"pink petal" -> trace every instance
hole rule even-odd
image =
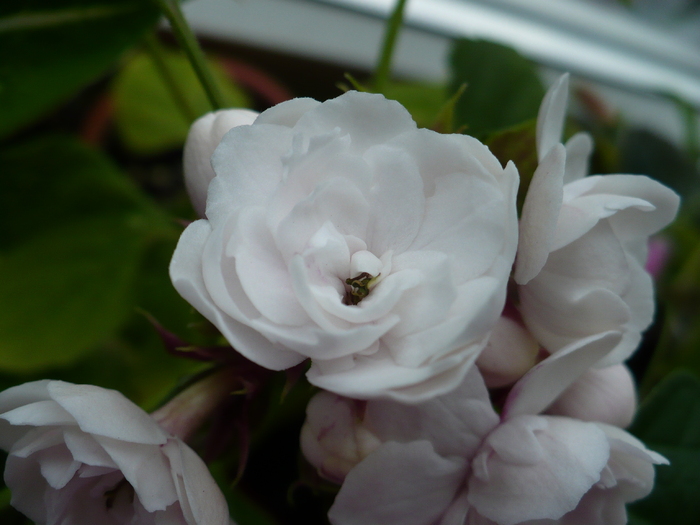
[[[349,473],[329,512],[329,520],[334,525],[431,525],[447,510],[466,474],[466,465],[460,459],[445,459],[436,454],[428,441],[418,441],[406,444],[392,442],[386,443],[370,455]]]
[[[473,367],[458,387],[450,392],[421,403],[410,405],[387,400],[369,400],[365,410],[364,424],[383,441],[395,441],[406,442],[426,439],[431,442],[437,453],[444,457],[457,456],[471,458],[483,439],[499,422],[498,416],[492,408],[485,385],[477,369]]]
[[[612,331],[594,335],[576,342],[552,355],[531,369],[512,389],[506,401],[503,411],[503,418],[507,419],[524,414],[538,414],[548,407],[556,398],[590,367],[613,349],[622,338],[619,332]]]
[[[52,398],[64,409],[72,415],[80,428],[85,432],[122,441],[156,445],[165,443],[168,436],[150,416],[117,391],[105,389],[91,385],[76,385],[59,381],[54,381],[49,384],[49,392]],[[114,418],[114,414],[119,414],[118,418]]]
[[[563,195],[563,179],[566,154],[564,148],[560,143],[551,148],[538,167],[530,183],[523,207],[520,222],[518,254],[516,260],[514,277],[516,282],[522,285],[526,284],[537,275],[545,264],[548,258],[561,207]]]
[[[600,474],[609,459],[609,447],[607,437],[596,425],[565,418],[525,415],[508,420],[496,429],[486,440],[473,463],[482,466],[474,469],[469,481],[468,492],[469,501],[480,514],[502,525],[512,525],[534,519],[558,519],[575,508],[581,499],[600,478]],[[530,447],[524,447],[524,443],[530,443]]]
[[[380,95],[350,91],[340,96],[325,102],[301,116],[295,126],[295,131],[311,136],[330,133],[337,129],[341,135],[349,135],[354,152],[361,154],[373,145],[383,143],[403,132],[416,129],[416,124],[404,107],[397,102],[386,99]]]
[[[185,184],[194,208],[201,218],[205,216],[207,192],[209,184],[215,176],[211,163],[211,157],[222,138],[230,129],[239,126],[252,124],[258,115],[257,112],[246,109],[229,109],[208,113],[196,120],[191,126],[185,143],[183,155],[183,165],[185,177]]]
[[[560,143],[564,124],[568,99],[569,79],[568,73],[561,76],[548,90],[540,106],[537,123],[536,135],[537,143],[538,159],[541,163],[555,145]]]

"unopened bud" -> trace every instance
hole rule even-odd
[[[623,428],[628,426],[633,418],[637,404],[634,382],[630,372],[625,365],[620,364],[600,369],[591,369],[584,374],[565,391],[561,395],[548,409],[547,413],[575,418],[580,420],[602,422]]]
[[[502,316],[497,322],[487,345],[480,355],[476,362],[488,388],[496,388],[512,384],[525,374],[536,362],[539,350],[539,344],[526,329],[515,320]]]
[[[311,399],[307,408],[307,418],[301,432],[301,448],[305,457],[317,470],[320,476],[335,483],[341,484],[348,472],[381,444],[380,440],[362,424],[360,402],[325,392],[321,392]]]
[[[215,176],[211,163],[211,156],[225,134],[234,127],[253,124],[259,113],[246,109],[229,109],[207,113],[194,122],[189,131],[185,144],[183,158],[185,182],[193,207],[201,217],[205,217],[205,212],[208,186]]]

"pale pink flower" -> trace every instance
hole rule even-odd
[[[118,392],[89,385],[76,385],[59,381],[44,380],[23,384],[0,393],[0,447],[9,452],[5,472],[5,482],[12,492],[11,504],[38,524],[109,525],[230,525],[226,501],[201,459],[179,439],[167,433],[148,415]]]
[[[653,488],[654,464],[667,463],[664,458],[648,450],[636,439],[619,428],[599,422],[588,422],[561,416],[541,415],[582,373],[608,353],[621,339],[620,332],[607,332],[580,341],[547,358],[532,369],[512,388],[499,417],[493,409],[482,379],[476,369],[472,369],[458,389],[429,401],[409,406],[388,400],[370,400],[356,423],[371,431],[382,443],[348,472],[329,515],[332,525],[514,525],[518,524],[557,525],[624,525],[626,519],[625,504],[645,496]]]
[[[611,330],[621,331],[623,338],[598,366],[608,366],[624,362],[638,346],[643,332],[651,323],[654,310],[653,283],[645,268],[649,237],[670,223],[678,211],[679,197],[672,190],[642,175],[622,175],[586,176],[592,142],[586,134],[574,135],[564,147],[560,142],[568,91],[568,75],[564,75],[550,90],[543,101],[538,120],[537,143],[540,163],[527,193],[520,222],[520,238],[514,276],[518,286],[519,309],[526,326],[544,348],[552,354],[580,339]]]
[[[455,387],[476,359],[504,305],[506,286],[518,242],[515,203],[518,175],[512,162],[504,169],[488,148],[470,136],[441,134],[418,128],[407,111],[397,103],[375,94],[350,92],[323,103],[308,99],[293,99],[265,111],[250,125],[236,126],[225,135],[211,158],[216,177],[210,182],[196,171],[185,173],[192,196],[208,193],[204,220],[193,222],[182,235],[170,266],[171,279],[178,292],[216,326],[238,352],[260,365],[275,370],[286,369],[310,358],[309,382],[328,390],[355,398],[389,397],[408,400],[426,399]]]

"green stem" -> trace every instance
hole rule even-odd
[[[223,109],[226,105],[223,96],[207,63],[203,52],[191,29],[185,19],[180,8],[178,0],[154,0],[169,21],[172,29],[180,45],[187,55],[194,70],[214,110]]]
[[[389,80],[393,53],[400,29],[402,25],[405,8],[407,0],[398,0],[393,12],[387,23],[381,54],[375,73],[374,80],[374,87],[377,92],[383,92]]]
[[[187,99],[180,90],[176,78],[166,60],[166,52],[155,33],[149,33],[144,40],[144,47],[176,104],[184,117],[191,124],[198,116],[189,103]]]

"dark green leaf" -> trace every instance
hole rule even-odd
[[[463,83],[467,83],[467,90],[456,105],[455,126],[466,126],[465,132],[478,138],[483,138],[492,133],[521,123],[537,116],[538,109],[545,91],[537,76],[534,65],[514,50],[499,44],[478,40],[457,40],[454,45],[450,58],[451,72],[451,93],[455,92]]]
[[[137,154],[157,154],[183,145],[191,122],[179,107],[150,57],[139,53],[120,72],[115,79],[113,89],[115,104],[115,117],[118,131],[126,146]],[[211,110],[208,100],[194,71],[184,55],[168,52],[163,59],[177,84],[176,88],[196,117]],[[247,96],[226,77],[222,69],[214,62],[209,63],[215,73],[228,107],[246,107],[250,104]]]
[[[650,496],[630,507],[631,513],[650,525],[695,525],[700,522],[700,437],[700,381],[695,376],[685,373],[678,373],[669,377],[652,392],[641,408],[630,430],[650,448],[662,454],[671,462],[671,466],[660,466],[656,468],[657,473],[654,491]]]
[[[0,11],[0,137],[6,136],[64,100],[78,89],[104,72],[122,52],[139,38],[145,29],[153,25],[157,19],[158,13],[152,2],[141,0],[14,0],[1,2]]]
[[[631,128],[622,133],[619,143],[620,155],[620,164],[619,171],[623,173],[642,174],[647,175],[669,186],[685,197],[698,190],[698,185],[700,181],[700,174],[689,157],[682,151],[662,137],[648,130]]]
[[[50,138],[22,145],[0,152],[0,162],[5,170],[0,186],[0,270],[5,277],[0,282],[0,370],[26,372],[71,363],[115,332],[133,309],[132,297],[134,283],[144,249],[151,240],[175,235],[174,229],[160,211],[101,155],[69,138]]]
[[[130,226],[125,216],[65,224],[45,233],[0,256],[0,275],[5,276],[0,282],[0,367],[6,370],[22,371],[71,362],[118,327],[128,312],[131,284],[136,271],[142,246],[141,238]]]
[[[493,154],[497,157],[504,167],[509,161],[513,161],[518,169],[520,180],[518,191],[517,204],[518,210],[521,210],[530,183],[538,164],[536,144],[536,120],[531,120],[519,125],[492,135],[486,143]]]
[[[128,213],[136,208],[144,210],[152,208],[149,200],[103,156],[99,152],[92,150],[69,138],[51,137],[8,148],[0,152],[0,163],[3,173],[0,183],[0,250],[8,249],[57,224],[105,214]],[[163,223],[150,222],[149,227],[164,227]]]

